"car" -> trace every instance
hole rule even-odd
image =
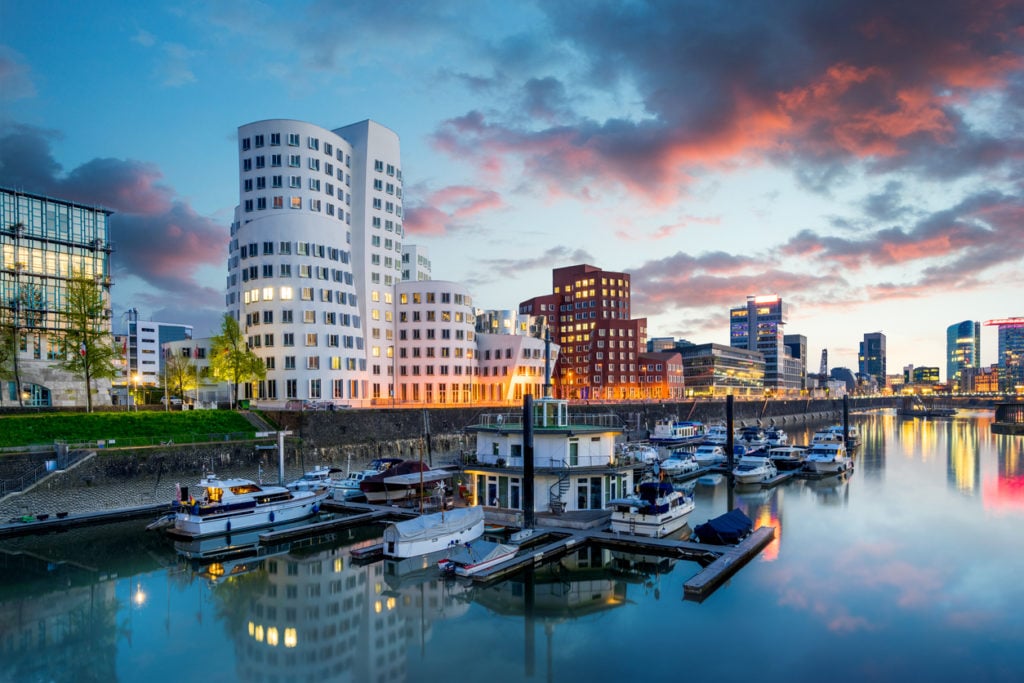
[[[176,406],[181,405],[183,401],[180,397],[170,397],[169,401],[170,405]],[[160,402],[166,404],[168,401],[168,397],[162,397]]]

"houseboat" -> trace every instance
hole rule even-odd
[[[613,414],[592,414],[570,415],[568,401],[546,397],[533,400],[530,414],[524,416],[523,410],[481,415],[480,421],[465,428],[467,432],[475,435],[476,445],[463,467],[465,492],[470,504],[478,503],[514,515],[524,512],[524,420],[528,420],[533,433],[533,469],[532,496],[534,513],[604,510],[606,501],[631,495],[634,489],[634,470],[638,464],[631,458],[620,457],[616,450],[616,441],[623,433],[621,418]]]

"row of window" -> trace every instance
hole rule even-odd
[[[324,213],[329,216],[337,216],[339,220],[344,220],[349,226],[351,223],[351,214],[344,211],[344,209],[329,202],[325,204],[319,199],[309,198],[307,206],[308,210],[315,213]],[[259,197],[254,200],[250,199],[244,200],[243,205],[245,213],[251,213],[255,211],[262,211],[268,208],[267,197]],[[299,210],[303,208],[301,196],[289,196],[287,204],[289,208]],[[281,195],[272,196],[270,206],[274,209],[283,209],[285,205],[285,197]]]
[[[350,271],[346,271],[308,264],[278,264],[277,278],[291,278],[294,272],[299,279],[310,279],[327,280],[342,283],[352,284],[353,277]],[[241,269],[242,282],[259,279],[262,272],[262,278],[266,279],[275,277],[274,272],[274,264],[266,264],[248,266]],[[237,282],[233,278],[230,285],[234,286]]]
[[[327,348],[335,348],[362,349],[363,345],[361,337],[349,335],[329,334],[323,334],[323,339]],[[247,342],[250,349],[271,348],[276,346],[274,334],[256,334],[247,336]],[[300,336],[300,340],[304,340],[304,347],[319,347],[321,335],[317,333],[308,333]],[[281,347],[294,347],[296,342],[294,333],[282,333],[281,338]],[[284,370],[294,369],[294,357],[285,357]],[[274,357],[266,357],[264,361],[268,370],[275,370]],[[307,369],[319,369],[319,360],[316,360],[316,368],[307,363]],[[332,369],[342,369],[342,367],[334,367],[332,360]],[[319,358],[312,356],[308,358]]]
[[[458,294],[460,293],[442,292],[438,293],[432,292],[423,293],[417,292],[410,293],[406,292],[399,295],[399,303],[403,305],[411,303],[414,304],[433,304],[438,302],[443,303],[452,303],[459,305],[472,306],[472,298],[468,295]]]
[[[254,148],[258,149],[265,147],[268,140],[271,147],[281,146],[282,138],[280,132],[275,132],[268,135],[258,134],[251,137],[245,137],[240,140],[240,147],[242,152],[247,152]],[[297,133],[288,133],[286,140],[288,146],[299,147],[301,143],[301,135]],[[338,162],[343,162],[350,168],[352,159],[339,147],[336,152],[336,158]],[[314,151],[321,150],[320,140],[312,136],[307,136],[307,148]],[[334,147],[330,142],[324,141],[322,148],[324,155],[330,157],[334,155],[335,151]]]
[[[310,171],[322,172],[330,178],[336,178],[339,182],[344,181],[346,186],[351,187],[351,176],[340,168],[326,161],[322,166],[319,159],[308,156],[306,165]],[[261,155],[253,157],[242,158],[242,171],[248,173],[254,170],[261,170],[267,168],[267,158]],[[302,155],[294,154],[287,157],[287,168],[302,168]],[[269,168],[284,168],[284,158],[279,154],[272,154],[270,158]],[[393,187],[388,194],[395,194],[395,188],[393,184],[388,184]],[[247,191],[251,191],[253,185],[249,184]],[[401,197],[401,191],[399,187],[397,196]],[[278,179],[282,176],[272,176]],[[250,177],[245,180],[252,180]]]
[[[359,316],[333,311],[321,311],[322,325],[329,325],[352,326],[353,320],[359,322]],[[268,325],[274,325],[273,311],[264,310],[261,315],[259,311],[245,314],[245,322],[248,327],[254,327],[261,324]],[[300,319],[303,324],[316,324],[316,310],[302,310]],[[294,324],[294,318],[292,309],[281,310],[281,324]]]
[[[310,256],[348,263],[349,259],[349,252],[317,243],[282,241],[277,243],[278,255],[292,255],[294,246],[294,254],[300,256]],[[241,259],[252,257],[274,255],[275,241],[263,241],[262,250],[258,250],[258,243],[250,243],[239,246],[236,239],[233,247],[239,250]]]
[[[337,290],[332,290],[324,288],[302,287],[299,291],[299,299],[303,301],[311,301],[318,300],[324,303],[330,303],[335,302],[339,304],[354,307],[358,305],[357,296],[353,293]],[[275,287],[266,287],[247,290],[243,293],[243,300],[245,304],[253,304],[263,301],[272,301],[276,298],[282,301],[292,301],[295,297],[295,289],[289,286],[280,286],[275,293]],[[292,315],[283,311],[283,322],[291,322]],[[360,323],[356,319],[355,327]],[[318,293],[318,298],[313,297]]]
[[[322,182],[320,178],[308,177],[307,182],[308,190],[319,192],[323,188],[324,193],[330,196],[335,197],[335,185],[330,182]],[[244,178],[243,183],[243,192],[263,191],[267,189],[267,177],[261,175],[254,178]],[[298,189],[303,188],[302,175],[288,175],[288,187]],[[284,175],[271,175],[270,180],[270,189],[284,188]],[[337,191],[337,199],[345,201],[347,205],[351,205],[351,195],[338,186]]]

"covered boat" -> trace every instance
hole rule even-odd
[[[611,528],[613,532],[660,538],[668,535],[682,528],[686,523],[688,516],[695,506],[694,499],[676,490],[670,482],[644,482],[639,485],[638,495],[610,500],[607,506],[612,510],[611,519]]]
[[[475,540],[484,533],[484,520],[483,507],[474,506],[424,515],[411,519],[391,524],[386,527],[383,534],[383,550],[385,557],[395,559],[408,558],[445,550],[451,546]]]
[[[359,483],[359,488],[369,503],[389,503],[416,497],[422,497],[427,488],[433,489],[436,483],[451,478],[454,472],[443,469],[432,469],[422,461],[407,460],[391,466],[381,473],[366,477]]]
[[[751,533],[753,526],[752,520],[738,507],[729,512],[709,520],[705,523],[697,526],[694,531],[694,537],[698,542],[716,545],[729,545],[737,543]]]
[[[438,561],[438,567],[442,573],[452,573],[462,576],[468,576],[494,566],[514,556],[519,551],[519,546],[486,541],[476,541],[471,543],[467,543],[453,550],[449,556]]]

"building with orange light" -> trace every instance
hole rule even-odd
[[[1000,391],[1016,392],[1017,387],[1024,387],[1024,317],[1016,317],[985,321],[985,326],[994,326],[998,328],[998,363],[1000,371]]]
[[[784,330],[789,315],[789,306],[778,295],[748,296],[746,305],[730,309],[730,346],[759,352],[764,358],[764,389],[781,393],[801,391],[805,385],[804,358],[794,358],[791,346],[787,345]],[[800,340],[794,336],[791,342],[799,347]],[[806,349],[806,339],[802,347]]]
[[[554,343],[559,345],[561,351],[553,374],[559,398],[589,400],[618,400],[639,399],[642,394],[640,380],[639,355],[646,347],[646,319],[630,319],[630,277],[627,273],[608,271],[586,264],[553,269],[552,294],[539,296],[522,302],[519,307],[520,315],[546,316]]]
[[[663,400],[683,399],[685,395],[685,386],[681,352],[676,351],[650,352],[639,354],[641,394],[642,399]]]

